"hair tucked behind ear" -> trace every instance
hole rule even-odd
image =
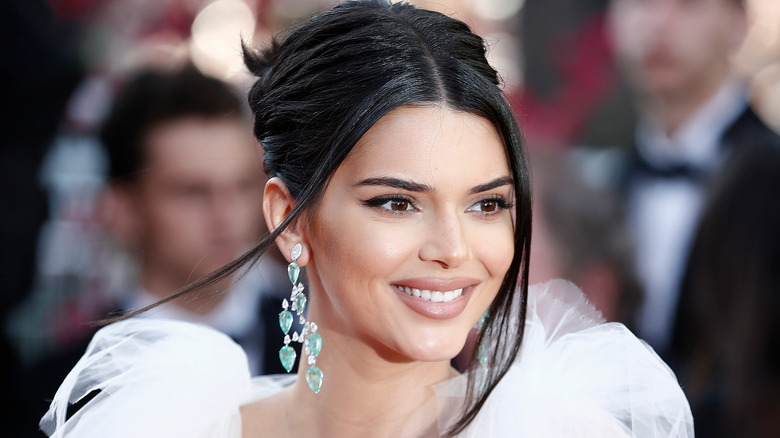
[[[453,435],[464,429],[474,418],[494,387],[507,371],[517,355],[524,327],[528,272],[527,259],[530,244],[531,206],[528,168],[519,130],[511,110],[498,86],[499,78],[486,60],[484,42],[462,22],[435,12],[418,9],[410,5],[377,0],[348,1],[285,31],[274,39],[270,47],[259,51],[244,47],[245,64],[259,78],[247,96],[254,118],[254,133],[265,150],[265,173],[282,179],[297,203],[287,218],[254,248],[229,265],[162,301],[166,302],[231,275],[244,265],[256,261],[284,229],[306,212],[314,211],[333,174],[361,137],[382,117],[394,109],[405,105],[440,106],[477,115],[491,122],[502,137],[514,182],[516,201],[515,246],[514,257],[478,339],[490,336],[489,366],[479,373],[471,372],[463,415],[447,434]],[[469,368],[478,369],[479,361],[472,360]]]

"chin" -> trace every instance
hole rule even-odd
[[[448,351],[447,354],[443,354],[440,352],[428,352],[424,353],[420,352],[422,353],[412,355],[411,359],[416,362],[433,363],[449,362],[456,357],[458,353],[451,354],[450,355]]]
[[[435,362],[450,361],[462,351],[465,344],[465,338],[454,341],[455,335],[437,342],[429,342],[420,345],[416,345],[413,352],[409,355],[413,360],[423,362]]]
[[[681,78],[682,75],[675,71],[652,71],[642,75],[642,87],[650,94],[655,96],[674,95],[678,94],[684,87],[685,81]]]

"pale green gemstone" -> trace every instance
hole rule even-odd
[[[479,361],[482,365],[486,365],[488,361],[488,355],[487,338],[485,338],[479,345],[477,351],[477,357]]]
[[[310,366],[307,370],[305,374],[306,380],[309,386],[315,393],[319,392],[322,384],[323,376],[322,372],[319,368],[315,366]]]
[[[485,324],[486,323],[490,313],[490,309],[488,308],[483,314],[477,324],[478,329],[479,328],[482,328]]]
[[[300,268],[297,264],[296,262],[291,262],[288,266],[287,271],[288,269],[288,275],[289,279],[294,286],[298,281],[299,276],[300,272]]]
[[[288,333],[290,329],[293,322],[293,316],[290,311],[284,309],[279,315],[279,324],[282,331],[286,334]]]
[[[301,292],[299,292],[295,297],[295,302],[298,314],[303,314],[305,306],[306,306],[307,300],[306,296]]]
[[[283,346],[279,352],[279,356],[281,363],[287,372],[290,372],[295,362],[296,356],[296,352],[292,347],[288,346]]]
[[[322,345],[322,337],[317,333],[312,333],[309,337],[308,342],[309,340],[309,347],[313,355],[317,356],[320,353]]]

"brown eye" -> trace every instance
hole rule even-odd
[[[364,204],[369,207],[376,208],[380,208],[387,211],[395,213],[403,213],[417,211],[414,201],[400,196],[394,196],[392,197],[379,197],[365,201]]]
[[[506,202],[500,198],[488,198],[477,202],[470,207],[468,211],[477,213],[485,215],[492,215],[497,214],[506,209],[512,207]]]
[[[409,204],[409,202],[404,200],[396,200],[394,201],[390,201],[390,209],[393,211],[404,211],[408,210]]]
[[[482,211],[488,213],[494,212],[498,209],[498,205],[496,201],[483,201],[482,204]]]

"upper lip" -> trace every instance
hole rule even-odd
[[[393,285],[404,286],[421,290],[440,291],[442,292],[451,291],[464,288],[478,284],[480,281],[474,278],[462,277],[458,277],[449,279],[445,279],[429,277],[422,277],[420,278],[413,278],[396,281],[392,283]]]

